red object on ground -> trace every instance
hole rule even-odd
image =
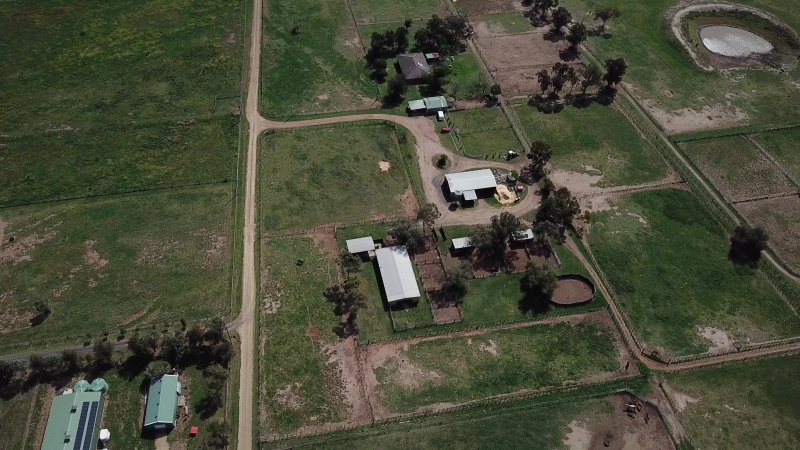
[[[444,127],[441,129],[441,133],[444,134],[446,134],[450,132],[452,130],[448,127]]]
[[[196,436],[199,430],[199,427],[197,426],[191,426],[190,429],[189,435],[193,437]]]

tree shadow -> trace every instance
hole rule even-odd
[[[518,303],[518,310],[523,314],[540,314],[549,310],[550,306],[550,302],[547,297],[525,294]]]
[[[535,96],[530,97],[528,101],[528,106],[533,106],[540,112],[547,114],[553,114],[560,113],[564,108],[564,104],[556,97],[551,96],[545,97],[540,94]]]
[[[579,55],[578,48],[570,46],[566,48],[559,51],[559,57],[562,61],[566,62],[570,62],[574,61],[578,59]]]
[[[557,43],[564,39],[564,35],[561,31],[557,30],[551,28],[550,30],[542,35],[543,40],[553,43]]]

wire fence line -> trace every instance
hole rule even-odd
[[[531,327],[539,324],[543,321],[554,318],[575,315],[584,315],[608,310],[606,306],[598,306],[591,308],[586,308],[576,312],[572,309],[556,309],[535,318],[522,315],[517,318],[499,321],[476,323],[467,325],[462,321],[453,321],[449,323],[431,324],[420,326],[411,326],[396,333],[405,333],[388,336],[367,338],[359,336],[357,342],[359,346],[365,346],[388,343],[422,337],[442,336],[455,333],[485,330],[524,323],[529,323]]]
[[[484,416],[491,413],[488,409],[499,407],[505,412],[515,409],[528,409],[598,398],[621,393],[636,395],[629,387],[645,384],[647,380],[643,374],[634,376],[622,376],[612,380],[597,382],[568,382],[563,386],[533,390],[526,392],[503,394],[485,399],[477,400],[433,411],[406,413],[361,424],[334,424],[310,433],[299,431],[263,439],[259,442],[261,449],[267,449],[274,445],[300,439],[312,439],[329,434],[344,432],[352,433],[385,426],[389,426],[460,413],[466,416],[465,421],[474,416]]]

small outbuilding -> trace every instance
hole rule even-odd
[[[386,247],[375,250],[376,257],[382,283],[387,300],[391,304],[403,301],[417,301],[421,295],[408,251],[406,246],[394,246],[390,247]]]
[[[441,111],[443,112],[448,110],[449,106],[448,100],[443,96],[439,96],[435,97],[428,97],[421,99],[409,101],[408,110],[410,114],[426,114],[435,113]]]
[[[420,53],[411,53],[409,54],[400,54],[397,58],[397,63],[406,81],[412,83],[423,81],[431,72],[431,69],[424,54]]]
[[[425,59],[426,59],[428,63],[434,63],[439,62],[441,58],[439,53],[435,52],[431,53],[425,53]]]
[[[171,431],[175,426],[177,422],[177,414],[178,398],[181,394],[181,385],[177,375],[164,375],[157,379],[151,380],[147,396],[147,400],[143,425],[146,430],[153,431]]]
[[[454,200],[459,200],[469,202],[477,200],[480,193],[480,197],[493,195],[496,190],[497,184],[494,174],[490,169],[481,169],[472,171],[446,174],[445,178],[448,190]]]
[[[453,238],[451,250],[453,255],[467,255],[471,253],[474,249],[474,245],[470,237],[462,237],[460,238]]]
[[[534,234],[531,228],[526,229],[518,231],[513,234],[512,238],[514,241],[521,242],[529,241],[534,239]]]
[[[346,245],[349,253],[353,255],[357,255],[362,256],[369,253],[374,252],[375,248],[375,242],[371,236],[370,236],[347,240]]]
[[[55,397],[52,402],[41,448],[43,450],[96,450],[100,435],[104,406],[103,392],[87,390],[78,391],[69,389],[62,394]]]

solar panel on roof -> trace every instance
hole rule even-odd
[[[84,441],[83,450],[89,450],[91,446],[94,441],[94,436],[95,426],[94,426],[96,418],[99,405],[99,401],[93,401],[91,404],[91,409],[89,414],[89,418],[87,422],[87,429],[85,435]]]
[[[78,427],[76,431],[75,442],[74,440],[73,450],[81,450],[81,445],[83,441],[85,424],[86,424],[87,415],[89,408],[89,402],[84,402],[81,407],[81,412],[79,418]]]

